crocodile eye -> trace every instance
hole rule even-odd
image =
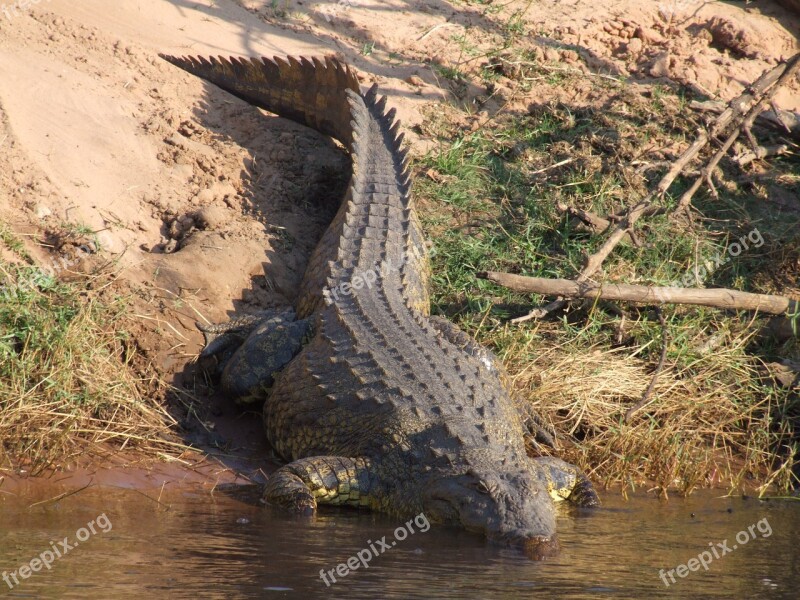
[[[490,489],[488,485],[483,481],[479,480],[476,486],[477,491],[483,494],[488,494],[490,493]]]

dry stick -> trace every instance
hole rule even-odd
[[[614,223],[619,222],[625,215],[611,214],[604,217],[587,210],[569,206],[561,202],[557,202],[556,209],[561,213],[570,215],[572,218],[570,222],[573,228],[578,231],[589,233],[596,235],[601,234],[608,230]],[[647,211],[645,216],[651,216],[660,213],[663,209],[653,206]],[[627,233],[636,244],[635,236],[629,230]]]
[[[78,489],[62,493],[52,498],[36,502],[28,506],[29,509],[39,505],[53,503],[70,496],[81,492],[88,488],[94,483],[92,479],[88,484]]]
[[[623,220],[615,226],[612,232],[598,251],[588,257],[585,265],[575,282],[585,282],[598,270],[604,260],[629,232],[636,221],[651,208],[657,192],[651,192],[631,209]],[[541,318],[561,308],[567,304],[567,299],[559,298],[543,307],[534,309],[524,316],[512,319],[511,323],[520,323],[528,320]],[[673,167],[658,186],[658,190],[670,175],[673,179],[679,173]],[[690,149],[695,155],[702,146],[696,143]],[[703,145],[707,142],[707,134],[703,132],[705,138]],[[680,162],[685,157],[681,157]]]
[[[785,144],[778,144],[780,145],[759,146],[753,151],[745,152],[733,159],[740,167],[744,166],[757,159],[762,159],[771,156],[776,156],[784,154],[789,151],[789,146]]]
[[[766,98],[770,99],[776,90],[789,77],[782,77],[788,73],[792,76],[800,64],[800,52],[786,63],[782,63],[762,75],[742,94],[730,102],[728,107],[716,119],[710,132],[700,129],[696,139],[692,144],[675,162],[670,169],[659,182],[654,190],[632,207],[599,249],[592,255],[588,257],[584,266],[576,281],[585,283],[599,268],[603,262],[638,220],[642,216],[652,209],[656,199],[661,199],[678,175],[709,141],[727,128],[735,119],[739,120],[747,112],[745,119],[750,116],[749,111],[754,104],[760,104],[757,99],[764,99],[764,94],[773,84],[778,83]],[[528,320],[541,318],[564,307],[568,302],[563,298],[559,298],[543,307],[536,308],[524,316],[512,319],[511,323],[520,323]],[[702,173],[692,193],[697,189],[704,179]]]
[[[595,273],[605,259],[626,235],[639,218],[654,208],[654,199],[662,197],[683,168],[691,161],[708,142],[709,134],[704,130],[700,129],[696,140],[678,159],[664,176],[653,191],[631,208],[614,228],[611,234],[596,253],[589,256],[583,269],[576,279],[579,283],[585,281]],[[534,309],[524,316],[512,319],[511,323],[519,323],[532,319],[542,318],[566,305],[567,301],[563,298],[559,298],[543,307]],[[731,109],[720,115],[713,129],[718,130],[730,121],[734,113]]]
[[[764,92],[764,94],[747,113],[744,118],[734,129],[706,166],[702,170],[700,175],[680,199],[675,210],[675,215],[685,210],[689,205],[693,195],[704,181],[708,182],[713,191],[714,187],[711,183],[711,174],[719,162],[727,153],[730,148],[742,132],[746,133],[751,141],[751,145],[757,146],[752,136],[751,129],[756,117],[763,112],[771,102],[774,95],[783,84],[796,76],[800,68],[800,53],[785,64],[779,65],[770,72],[777,72],[778,67],[784,67],[773,86]]]
[[[592,212],[582,209],[569,206],[562,202],[558,202],[556,207],[559,212],[568,214],[577,220],[576,229],[587,231],[596,234],[606,231],[612,224],[612,222]]]
[[[741,133],[741,127],[737,127],[729,136],[705,167],[702,168],[700,174],[681,197],[672,216],[674,216],[683,212],[689,205],[693,196],[704,181],[708,184],[715,198],[719,196],[718,195],[711,179],[712,173],[721,159],[725,156],[730,148]]]
[[[795,115],[786,111],[781,111],[778,107],[773,98],[770,102],[770,107],[778,123],[782,126],[786,133],[792,134],[793,130],[788,121],[791,115],[794,119],[794,125],[800,125],[800,122]],[[800,127],[798,127],[798,132],[800,135]]]
[[[764,127],[769,127],[786,133],[800,140],[800,114],[779,109],[775,106],[774,101],[770,103],[771,111],[766,111],[760,114],[756,119],[756,123]],[[718,101],[690,101],[689,106],[692,110],[719,113],[724,110],[726,105],[722,102]]]
[[[699,288],[661,287],[624,284],[600,284],[586,281],[580,282],[572,280],[529,277],[498,272],[478,273],[479,277],[496,283],[514,291],[547,295],[554,295],[572,298],[585,298],[635,302],[642,303],[667,303],[700,305],[728,309],[751,310],[771,314],[792,316],[800,312],[800,301],[781,296],[744,292],[722,288],[703,289]]]
[[[646,405],[656,385],[658,378],[664,367],[666,360],[669,337],[665,319],[659,307],[655,308],[662,330],[662,348],[659,361],[650,383],[639,402],[627,410],[624,416],[624,420],[626,423],[630,422],[632,415]]]

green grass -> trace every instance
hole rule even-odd
[[[160,406],[143,392],[151,382],[138,380],[134,373],[135,345],[126,332],[127,302],[105,289],[105,293],[95,292],[96,277],[67,284],[35,266],[14,259],[0,260],[0,466],[34,473],[105,444],[115,447],[126,446],[166,449],[166,416]],[[28,254],[4,224],[0,229],[5,247],[18,257]]]
[[[651,403],[626,424],[621,415],[641,397],[661,353],[662,330],[650,307],[616,306],[601,302],[574,302],[571,310],[551,321],[512,325],[507,321],[548,300],[539,296],[518,294],[477,278],[479,271],[494,270],[548,278],[575,278],[586,255],[596,250],[604,238],[575,231],[556,207],[559,202],[603,215],[617,212],[642,196],[663,170],[649,173],[649,181],[624,165],[648,142],[686,141],[694,125],[681,117],[682,99],[661,88],[647,100],[621,91],[607,111],[571,111],[560,106],[529,115],[501,115],[475,132],[444,133],[450,129],[432,117],[426,130],[438,133],[438,147],[419,160],[415,190],[424,227],[435,248],[433,263],[433,311],[448,316],[501,355],[520,394],[528,398],[557,428],[568,447],[562,452],[606,484],[655,484],[658,488],[688,490],[705,484],[743,486],[752,478],[785,488],[791,484],[793,435],[800,429],[800,403],[788,390],[776,387],[762,375],[761,361],[800,357],[796,341],[775,344],[756,335],[752,315],[697,307],[664,306],[669,335],[667,363]],[[680,286],[685,274],[718,255],[727,256],[728,245],[758,227],[765,242],[731,259],[704,278],[705,287],[731,286],[748,291],[780,293],[763,275],[774,254],[800,247],[800,235],[783,220],[762,214],[753,195],[737,188],[712,204],[701,195],[697,204],[705,214],[688,223],[662,215],[644,219],[636,231],[642,245],[622,244],[605,263],[601,281]],[[564,166],[541,171],[566,158],[572,160]]]

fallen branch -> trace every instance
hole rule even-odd
[[[739,96],[730,102],[724,111],[720,113],[709,131],[700,129],[694,142],[681,155],[650,193],[628,210],[627,214],[611,231],[609,236],[598,250],[587,258],[584,266],[574,283],[585,283],[600,267],[613,250],[632,229],[638,220],[656,207],[679,174],[710,140],[720,136],[733,123],[738,123],[733,132],[703,170],[694,183],[680,199],[676,211],[687,208],[693,195],[704,181],[712,185],[711,174],[719,161],[742,132],[750,133],[750,127],[756,118],[772,100],[774,93],[791,78],[796,76],[800,65],[800,52],[788,61],[781,63],[764,73]],[[560,297],[548,305],[533,310],[524,316],[513,319],[511,323],[518,323],[537,318],[541,318],[564,307],[568,301]]]
[[[774,95],[783,84],[795,77],[800,69],[800,54],[796,54],[788,63],[778,65],[768,73],[778,74],[773,86],[764,91],[762,96],[747,112],[709,162],[703,169],[701,174],[683,195],[676,206],[676,213],[683,211],[689,206],[693,195],[705,180],[716,196],[716,192],[711,181],[711,175],[716,166],[740,135],[745,134],[750,142],[754,152],[757,152],[757,145],[751,132],[751,128],[757,116],[762,113],[771,102]]]
[[[604,232],[612,225],[612,222],[592,212],[578,208],[569,206],[559,201],[556,207],[559,212],[563,214],[568,214],[574,218],[570,222],[575,230],[596,234]]]
[[[770,102],[772,110],[765,111],[758,115],[756,119],[756,124],[778,130],[787,133],[800,140],[800,114],[789,111],[778,109]],[[718,114],[725,110],[725,103],[718,101],[691,101],[688,106],[694,110],[700,111],[713,112]]]
[[[702,289],[698,288],[660,287],[623,284],[600,284],[586,281],[580,282],[570,280],[529,277],[499,272],[485,272],[477,275],[514,291],[573,298],[596,298],[610,300],[655,304],[685,304],[709,306],[726,309],[749,310],[778,315],[794,315],[800,311],[800,302],[786,297],[737,291],[723,288]]]
[[[597,235],[605,232],[614,224],[625,218],[625,213],[617,214],[610,214],[605,218],[593,212],[578,208],[569,206],[562,202],[557,202],[556,209],[563,214],[567,214],[571,216],[570,225],[574,230]],[[653,216],[662,212],[664,208],[653,206],[647,211],[645,216]],[[629,230],[627,234],[631,239],[635,245],[639,245]]]
[[[765,158],[771,156],[777,156],[788,152],[789,146],[785,144],[779,144],[781,145],[759,146],[754,150],[748,151],[736,156],[733,160],[741,167],[746,165],[755,160]]]

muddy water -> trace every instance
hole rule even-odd
[[[254,496],[246,487],[237,492],[217,490],[213,493],[193,491],[159,495],[158,491],[89,489],[55,502],[31,506],[32,499],[6,493],[0,500],[0,572],[11,582],[0,581],[0,595],[24,598],[302,598],[635,598],[658,597],[743,598],[800,598],[800,502],[721,499],[709,493],[665,503],[645,497],[626,500],[606,493],[602,510],[561,516],[559,524],[562,551],[556,558],[537,563],[464,532],[436,527],[426,530],[424,518],[418,519],[413,533],[394,534],[398,523],[382,516],[346,510],[327,511],[313,521],[294,519],[254,504]],[[334,569],[361,551],[367,563],[341,577]],[[327,587],[319,570],[332,570],[336,582]],[[690,560],[704,551],[708,570]],[[668,570],[690,563],[677,573],[671,583]],[[368,559],[370,541],[380,556]],[[670,587],[658,576],[661,568]],[[385,536],[386,549],[376,542]]]

